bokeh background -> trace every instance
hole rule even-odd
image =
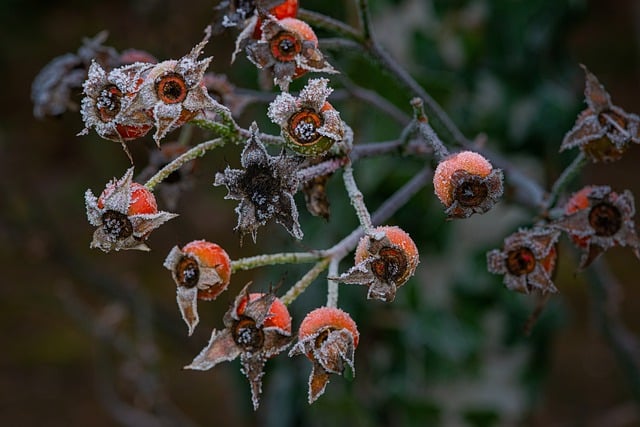
[[[88,247],[92,231],[85,217],[83,194],[88,187],[98,193],[109,178],[121,176],[130,163],[118,144],[91,136],[75,137],[83,126],[77,111],[43,121],[33,119],[29,85],[40,69],[56,56],[77,50],[84,38],[109,30],[107,44],[121,50],[136,46],[162,59],[179,57],[189,51],[213,16],[214,1],[2,1],[0,5],[0,340],[0,426],[195,426],[199,425],[272,426],[595,426],[640,426],[640,380],[612,348],[602,318],[603,298],[576,268],[576,256],[563,240],[556,283],[561,293],[551,299],[529,338],[521,330],[535,303],[531,297],[510,294],[485,268],[485,253],[518,227],[531,225],[532,213],[506,200],[485,216],[448,223],[428,186],[389,221],[407,229],[419,245],[422,260],[417,275],[402,289],[393,305],[365,301],[362,288],[341,287],[340,304],[357,320],[362,336],[356,355],[357,378],[334,378],[323,396],[311,407],[305,402],[309,362],[280,356],[268,363],[261,408],[252,412],[248,387],[236,361],[203,373],[181,370],[207,342],[212,328],[222,326],[221,317],[234,295],[249,279],[263,289],[282,279],[285,288],[305,272],[301,266],[267,268],[235,276],[231,290],[212,303],[200,305],[201,322],[194,336],[188,337],[175,305],[175,288],[162,262],[172,245],[203,237],[220,243],[235,258],[267,252],[329,247],[357,224],[338,175],[328,185],[334,215],[327,223],[302,212],[305,240],[293,244],[280,227],[261,228],[257,246],[250,242],[241,247],[235,232],[234,203],[222,200],[225,190],[211,186],[215,172],[238,163],[238,147],[210,154],[198,164],[195,187],[181,197],[177,210],[181,216],[152,234],[150,253],[100,253]],[[608,88],[615,103],[630,112],[640,112],[640,4],[633,0],[604,1],[570,0],[371,0],[374,28],[382,44],[439,101],[468,137],[486,133],[490,146],[507,154],[524,172],[547,186],[576,153],[557,154],[557,147],[582,107],[583,75],[578,64],[586,64]],[[627,250],[618,248],[607,253],[598,269],[612,273],[605,285],[617,296],[614,306],[626,330],[640,336],[640,262]],[[418,159],[381,158],[359,162],[354,169],[368,205],[375,208],[422,166]],[[407,114],[410,94],[355,51],[331,50],[330,59],[353,83],[378,92]],[[396,138],[402,127],[362,101],[345,96],[335,103],[362,143]],[[640,147],[635,146],[616,164],[588,166],[571,190],[585,183],[610,185],[640,194]],[[238,87],[258,89],[257,71],[243,58],[229,66],[234,33],[212,39],[204,53],[215,57],[211,70],[226,74]],[[301,0],[301,6],[358,25],[354,2],[338,0]],[[295,328],[307,311],[324,303],[325,284],[320,279],[291,306]],[[274,133],[265,117],[266,103],[249,106],[237,120],[246,127],[253,119]],[[138,168],[143,168],[153,143],[149,137],[129,145]],[[195,130],[193,141],[205,140],[207,133]],[[348,83],[335,77],[337,89]]]

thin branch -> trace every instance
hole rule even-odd
[[[265,266],[280,264],[293,264],[310,263],[315,262],[323,258],[322,252],[299,252],[297,253],[281,253],[260,255],[238,259],[231,262],[231,269],[232,273],[243,270],[249,270]]]
[[[353,170],[350,164],[349,164],[344,167],[343,177],[344,183],[348,193],[351,203],[355,210],[359,221],[365,232],[372,228],[372,224],[370,214],[364,202],[364,198],[357,185],[353,176]]]
[[[330,258],[324,258],[313,266],[302,278],[287,291],[288,292],[279,299],[286,305],[288,305],[294,301],[328,266],[331,260]]]

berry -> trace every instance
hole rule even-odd
[[[276,297],[270,306],[268,314],[263,323],[263,327],[274,327],[291,334],[291,317],[287,308],[281,300]],[[235,313],[239,316],[244,316],[247,304],[247,300],[253,302],[267,295],[263,293],[250,293],[247,298],[246,296],[239,302]]]
[[[219,277],[220,281],[203,290],[199,289],[198,294],[198,298],[204,300],[210,300],[214,299],[222,292],[226,289],[230,282],[231,272],[231,261],[226,251],[218,245],[204,240],[196,240],[187,244],[182,248],[182,252],[187,255],[197,258],[201,267],[213,268]]]

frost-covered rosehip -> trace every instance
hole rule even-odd
[[[248,293],[248,284],[236,298],[233,305],[225,314],[223,320],[226,329],[219,331],[214,330],[210,342],[192,362],[185,369],[208,370],[221,362],[233,360],[239,356],[242,367],[242,372],[250,382],[254,410],[258,408],[264,366],[267,360],[285,350],[291,342],[291,318],[285,305],[272,293]]]
[[[84,95],[81,105],[81,112],[85,127],[78,135],[85,135],[93,128],[103,138],[121,143],[126,153],[130,156],[125,142],[142,137],[152,128],[153,123],[144,111],[131,109],[131,104],[134,97],[140,89],[144,73],[153,65],[148,63],[136,63],[114,69],[107,73],[97,62],[93,62],[90,67],[87,78],[83,85]]]
[[[609,94],[595,76],[582,64],[585,75],[585,100],[588,107],[580,113],[573,128],[566,134],[561,144],[560,151],[577,147],[589,158],[594,162],[602,161],[609,162],[620,159],[631,142],[640,143],[640,119],[637,115],[625,112],[622,108],[613,105]]]
[[[571,197],[565,206],[565,215],[549,225],[569,234],[575,244],[584,250],[581,260],[580,268],[584,268],[591,264],[601,253],[615,246],[628,246],[632,248],[636,257],[640,258],[640,240],[637,235],[633,219],[635,212],[635,207],[633,194],[627,190],[619,194],[615,192],[608,186],[586,186]]]
[[[90,246],[106,251],[125,249],[150,250],[145,241],[150,233],[165,222],[177,216],[176,214],[158,211],[154,195],[145,187],[137,183],[132,182],[133,168],[130,168],[120,180],[115,179],[109,183],[98,199],[88,189],[85,194],[85,200],[88,220],[96,229]]]
[[[247,28],[254,32],[254,38],[260,38],[260,30],[259,32],[260,21],[257,17],[258,10],[265,12],[267,11],[277,19],[282,19],[288,17],[295,17],[298,10],[298,0],[222,0],[215,9],[217,17],[214,30],[217,34],[226,28],[239,26]]]
[[[270,119],[281,127],[281,133],[288,148],[299,154],[307,156],[318,156],[328,151],[334,143],[342,140],[344,136],[344,126],[339,114],[326,100],[333,90],[327,86],[328,80],[324,78],[311,79],[296,98],[286,92],[279,95],[269,106],[268,115]]]
[[[355,266],[335,280],[345,283],[365,285],[369,288],[367,298],[390,302],[394,300],[397,289],[404,284],[414,273],[419,261],[418,251],[416,245],[407,233],[397,226],[385,226],[376,228],[368,234],[362,237],[356,249],[355,258]]]
[[[466,218],[475,213],[484,213],[491,209],[503,194],[503,175],[501,170],[493,168],[489,161],[479,154],[471,151],[464,151],[452,155],[446,158],[439,163],[434,173],[433,181],[435,193],[446,208],[445,212],[449,218]]]
[[[324,58],[318,47],[318,40],[310,26],[303,21],[293,18],[286,18],[278,20],[271,16],[265,19],[262,25],[262,38],[258,41],[250,42],[246,48],[247,56],[258,68],[269,70],[274,77],[274,83],[280,86],[282,90],[288,90],[289,83],[309,71],[332,73],[337,72]]]
[[[556,264],[557,256],[556,243],[559,237],[559,231],[549,228],[536,228],[529,230],[520,230],[506,238],[502,250],[493,250],[487,253],[488,272],[504,275],[504,284],[510,290],[528,294],[533,291],[537,291],[543,294],[557,292],[557,289],[553,283],[552,278]]]
[[[345,368],[345,362],[355,375],[354,360],[354,352],[357,347],[359,339],[359,334],[356,324],[348,314],[340,309],[331,307],[322,307],[309,312],[301,323],[298,334],[298,341],[289,353],[289,357],[301,354],[306,355],[313,363],[309,381],[308,402],[312,403],[323,393],[329,381],[329,374],[342,374]]]
[[[193,119],[200,113],[205,110],[228,113],[228,109],[218,103],[209,96],[203,82],[203,76],[212,59],[211,56],[198,61],[198,57],[208,42],[211,34],[210,27],[206,28],[204,39],[193,48],[190,53],[177,60],[167,60],[154,65],[145,71],[144,79],[138,91],[126,111],[141,111],[146,113],[151,119],[156,128],[154,139],[159,146],[160,141],[166,134]]]
[[[188,326],[190,336],[199,322],[197,307],[197,299],[213,300],[229,286],[231,272],[231,261],[225,250],[218,245],[204,240],[195,240],[187,244],[181,249],[177,246],[173,247],[164,262],[164,267],[171,271],[172,276],[177,286],[177,302],[184,321]]]

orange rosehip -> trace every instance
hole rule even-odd
[[[230,282],[231,272],[231,261],[229,256],[225,250],[218,245],[204,240],[197,240],[189,243],[182,248],[182,252],[193,256],[200,260],[201,266],[214,268],[219,277],[220,281],[216,284],[204,290],[199,290],[198,295],[198,299],[207,300],[215,299],[220,293],[226,289]]]
[[[393,301],[398,287],[402,286],[414,273],[419,261],[418,249],[408,234],[398,227],[394,226],[385,226],[376,228],[361,238],[355,253],[355,266],[335,280],[345,283],[365,285],[369,288],[367,298],[372,299],[378,299],[384,301]]]
[[[154,194],[144,186],[135,182],[131,182],[130,187],[130,194],[128,210],[127,214],[130,216],[138,214],[154,214],[158,212],[157,203]],[[98,199],[98,208],[102,209],[104,206],[104,200],[110,196],[116,188],[116,183],[110,182],[102,193]]]
[[[286,0],[280,4],[275,6],[268,11],[273,16],[278,20],[281,20],[287,18],[294,18],[297,14],[299,5],[298,4],[298,0]],[[252,37],[257,40],[261,38],[262,33],[261,28],[262,24],[262,20],[258,17]]]
[[[263,327],[274,327],[291,334],[291,326],[292,320],[287,308],[281,300],[275,297],[269,308],[268,314],[263,323]],[[237,316],[243,316],[247,305],[247,301],[253,302],[267,295],[263,293],[250,293],[247,298],[246,296],[239,302],[236,310]]]
[[[501,170],[493,168],[489,161],[479,154],[471,151],[464,151],[449,156],[439,163],[434,173],[433,181],[435,194],[445,206],[447,215],[451,218],[465,218],[475,213],[483,213],[491,209],[503,193],[503,176]]]
[[[298,335],[298,341],[289,353],[289,357],[304,354],[313,364],[309,380],[308,402],[312,403],[323,393],[329,381],[329,375],[332,373],[342,375],[347,364],[355,374],[354,363],[354,352],[359,340],[359,333],[356,325],[348,313],[333,307],[321,307],[307,314],[301,323]]]

